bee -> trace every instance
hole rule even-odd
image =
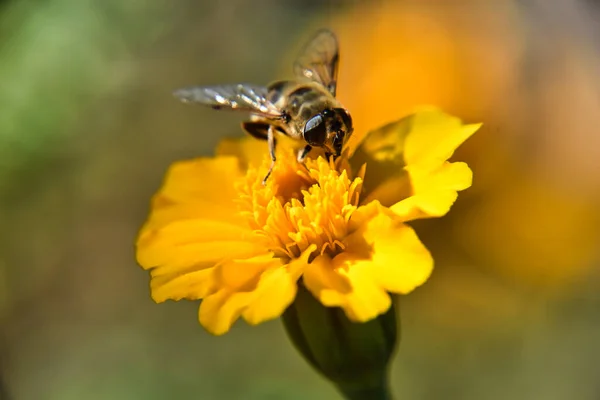
[[[267,140],[271,162],[270,168],[263,180],[264,185],[276,164],[276,151],[277,135],[284,135],[294,139],[301,144],[296,158],[301,164],[314,147],[323,149],[327,158],[339,156],[345,144],[353,131],[351,115],[336,98],[336,92],[339,55],[338,40],[333,32],[324,29],[317,32],[305,46],[295,61],[293,68],[295,79],[291,80],[276,81],[265,87],[246,83],[227,85],[187,87],[174,92],[175,96],[185,103],[196,103],[212,107],[217,110],[224,109],[245,111],[250,113],[249,119],[242,123],[243,130],[257,139]]]

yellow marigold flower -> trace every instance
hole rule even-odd
[[[432,257],[407,222],[413,219],[445,215],[456,198],[456,192],[471,186],[471,172],[465,164],[446,162],[455,149],[478,129],[479,125],[462,125],[459,120],[434,109],[424,109],[410,117],[370,134],[356,150],[350,149],[334,163],[321,157],[308,158],[303,165],[298,164],[290,146],[280,146],[277,163],[265,186],[262,181],[270,162],[264,143],[249,139],[223,142],[215,157],[178,162],[171,166],[163,186],[153,199],[150,216],[140,233],[137,244],[137,259],[143,268],[151,270],[152,297],[157,302],[173,299],[202,300],[199,311],[199,322],[213,334],[224,334],[240,316],[252,325],[280,316],[295,299],[299,280],[323,305],[341,307],[351,321],[366,322],[387,311],[391,305],[390,293],[408,293],[428,279],[433,267]]]

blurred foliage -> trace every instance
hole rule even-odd
[[[152,43],[164,27],[164,22],[159,18],[166,8],[166,2],[154,2],[149,8],[149,3],[141,1],[114,2],[55,0],[47,2],[24,1],[6,3],[0,15],[0,74],[5,77],[0,94],[0,138],[1,142],[0,191],[5,192],[7,179],[11,178],[17,167],[32,167],[25,164],[45,155],[48,149],[72,138],[72,132],[69,128],[87,107],[92,107],[95,98],[114,90],[125,83],[131,71],[124,62],[120,69],[116,64],[142,48],[144,43]]]

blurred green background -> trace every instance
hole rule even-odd
[[[341,44],[340,98],[355,116],[358,129],[368,129],[401,116],[416,104],[433,103],[468,121],[486,124],[455,156],[473,166],[475,181],[446,218],[414,224],[436,259],[436,272],[427,284],[401,300],[402,342],[394,363],[392,385],[398,399],[600,399],[600,283],[599,279],[600,197],[600,57],[597,1],[569,0],[360,1],[238,0],[221,1],[5,0],[0,3],[0,275],[0,397],[14,400],[179,399],[334,399],[338,394],[308,367],[290,345],[278,320],[251,328],[239,322],[229,334],[215,339],[197,323],[197,304],[189,302],[154,304],[149,296],[148,274],[135,264],[133,242],[148,212],[148,203],[171,161],[211,154],[221,137],[241,135],[240,116],[181,105],[171,97],[171,90],[187,85],[238,82],[264,83],[291,75],[290,58],[316,27],[329,26],[339,31]]]

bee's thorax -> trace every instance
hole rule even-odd
[[[269,85],[269,100],[273,102],[276,106],[285,112],[289,119],[283,128],[287,131],[289,136],[299,139],[301,139],[307,121],[314,116],[321,113],[327,109],[332,109],[341,106],[334,96],[321,85],[316,83],[310,82],[279,81]]]

